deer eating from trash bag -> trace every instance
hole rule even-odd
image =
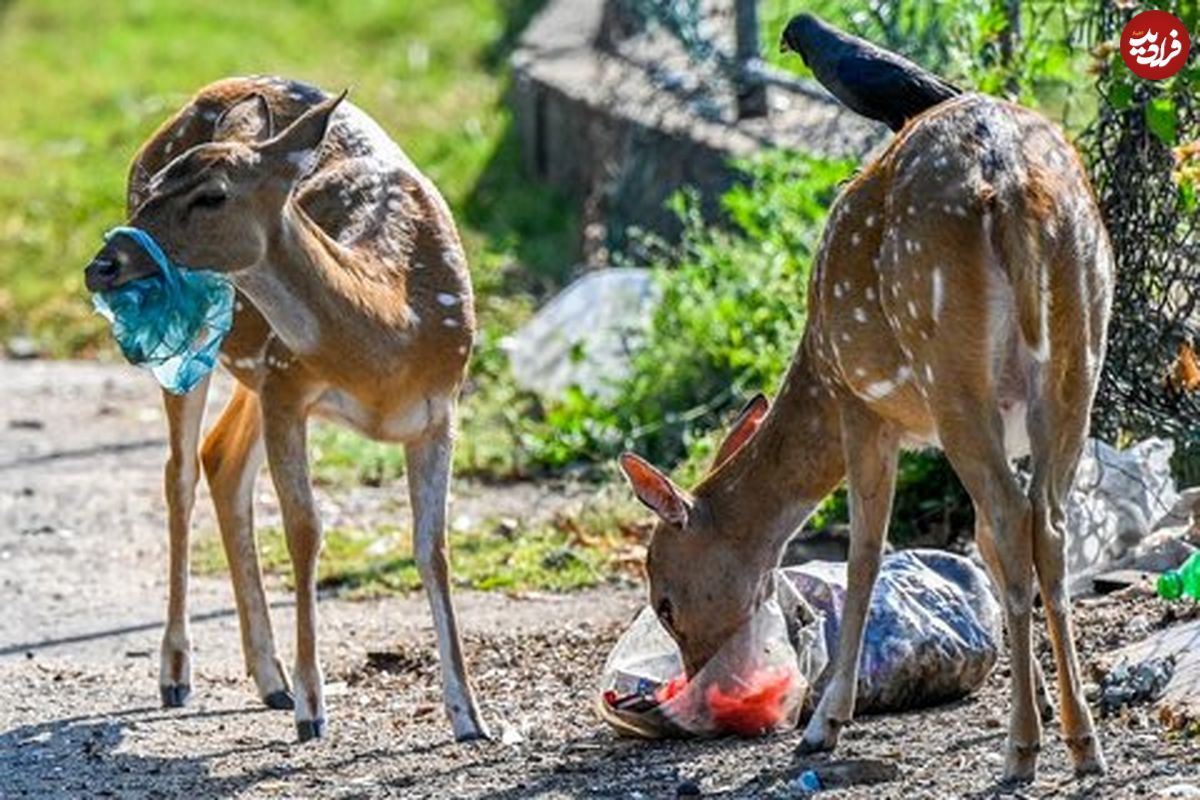
[[[639,499],[659,516],[647,555],[650,601],[679,645],[689,675],[695,673],[771,592],[770,577],[788,540],[843,478],[847,478],[851,524],[848,589],[838,651],[828,687],[803,734],[802,751],[832,749],[853,712],[863,629],[891,509],[900,450],[940,446],[973,499],[975,537],[1004,609],[1011,653],[1011,712],[1004,772],[1009,780],[1033,779],[1048,704],[1031,644],[1031,613],[1036,573],[1053,647],[1064,734],[1077,774],[1104,772],[1105,764],[1081,686],[1064,572],[1065,502],[1083,447],[1104,353],[1113,281],[1113,255],[1093,194],[1078,155],[1059,130],[1033,111],[976,95],[964,95],[933,107],[907,125],[884,152],[845,188],[832,207],[810,280],[806,329],[775,402],[755,400],[740,417],[706,479],[688,492],[636,455],[625,454],[621,464]],[[1032,485],[1022,492],[1009,461],[1031,454]]]
[[[145,232],[173,262],[229,275],[238,293],[232,331],[222,344],[220,359],[238,381],[226,408],[201,447],[198,443],[210,378],[183,396],[164,393],[171,449],[165,472],[170,539],[168,619],[161,653],[160,686],[164,705],[182,706],[191,688],[191,649],[187,610],[189,528],[200,464],[207,476],[232,577],[247,668],[268,707],[293,708],[300,740],[323,736],[326,716],[317,645],[316,572],[322,534],[308,470],[306,419],[313,414],[334,418],[375,439],[404,443],[414,523],[415,559],[430,602],[439,645],[446,711],[459,740],[488,735],[468,681],[450,592],[445,525],[456,403],[472,347],[475,323],[470,279],[457,230],[441,194],[370,117],[348,102],[304,84],[275,77],[224,80],[204,88],[144,144],[132,164],[128,189],[129,227]],[[296,658],[291,690],[276,653],[253,534],[254,483],[265,455],[279,499],[296,588]],[[105,292],[157,269],[133,237],[113,236],[87,269],[88,289]]]

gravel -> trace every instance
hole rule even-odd
[[[167,711],[158,707],[157,656],[165,593],[165,541],[159,483],[163,447],[156,392],[143,376],[120,366],[0,361],[0,584],[0,758],[0,797],[563,797],[794,797],[805,769],[840,775],[850,783],[827,793],[837,797],[1145,797],[1168,791],[1181,798],[1200,785],[1200,749],[1193,740],[1161,731],[1151,707],[1134,705],[1098,723],[1111,770],[1105,778],[1073,779],[1056,723],[1048,726],[1038,782],[1018,789],[999,785],[1007,720],[1008,667],[1002,661],[979,693],[956,704],[914,713],[864,718],[847,727],[836,755],[795,757],[799,732],[764,739],[648,742],[617,739],[592,712],[594,684],[608,650],[642,601],[638,590],[609,587],[561,596],[460,592],[458,603],[471,670],[495,741],[456,745],[442,711],[434,639],[425,602],[419,595],[351,603],[331,596],[322,600],[321,645],[328,686],[330,737],[320,742],[296,745],[290,714],[261,708],[243,669],[229,584],[215,577],[193,580],[194,691],[187,708]],[[1128,592],[1076,604],[1085,676],[1096,682],[1103,655],[1164,623],[1160,601]],[[459,502],[506,509],[506,516],[555,505],[542,486],[464,487]],[[291,603],[285,590],[272,585],[273,615],[285,663],[291,650]],[[357,517],[397,513],[395,498],[375,509],[369,496],[354,509]],[[198,503],[197,528],[213,524],[204,498]],[[1048,669],[1053,667],[1044,641],[1038,651]]]

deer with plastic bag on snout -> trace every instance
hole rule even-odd
[[[221,342],[219,359],[237,380],[231,400],[201,445],[199,435],[210,379],[189,366],[181,382],[164,383],[170,450],[165,472],[170,545],[168,618],[161,652],[160,685],[164,706],[182,706],[191,690],[191,640],[187,616],[188,538],[199,468],[207,475],[234,588],[246,665],[265,705],[294,710],[299,739],[321,737],[327,725],[323,683],[317,644],[317,561],[323,535],[308,470],[307,421],[313,415],[330,417],[372,438],[404,444],[414,524],[414,554],[431,607],[441,663],[446,713],[459,740],[488,736],[467,676],[451,594],[446,538],[446,510],[457,399],[468,365],[475,326],[472,288],[462,246],[449,209],[435,187],[370,117],[344,99],[292,80],[261,77],[228,79],[206,87],[160,128],[136,155],[128,183],[129,223],[113,233],[86,271],[88,289],[115,299],[130,282],[152,280],[158,270],[175,282],[195,268],[236,288],[232,328]],[[290,685],[278,658],[253,535],[254,485],[265,456],[279,498],[296,591],[296,657]],[[128,306],[107,305],[117,319]]]

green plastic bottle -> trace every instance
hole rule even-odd
[[[1185,594],[1195,600],[1200,600],[1200,551],[1188,558],[1178,569],[1165,572],[1159,578],[1157,582],[1157,591],[1162,598],[1170,600],[1178,599]]]

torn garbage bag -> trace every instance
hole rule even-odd
[[[775,572],[775,593],[695,675],[685,678],[679,650],[650,608],[643,609],[608,658],[602,674],[598,709],[601,716],[621,733],[651,738],[731,734],[756,735],[791,728],[813,707],[829,678],[837,645],[845,593],[845,562],[811,562]],[[965,558],[938,551],[905,551],[885,558],[873,593],[860,667],[856,713],[898,711],[931,705],[964,696],[983,683],[995,662],[1001,638],[1000,612],[984,573]]]

